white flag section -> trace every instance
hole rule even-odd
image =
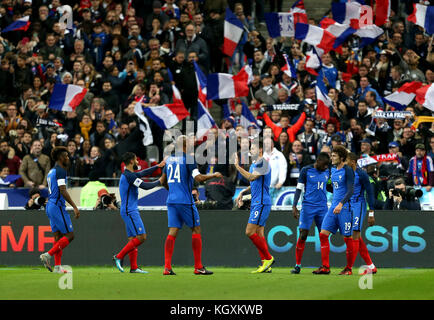
[[[370,157],[366,157],[357,160],[357,165],[361,168],[362,168],[369,165],[376,164],[377,162],[374,158]]]
[[[210,129],[216,125],[215,122],[207,109],[198,98],[198,112],[197,131],[196,136],[199,140],[200,139],[205,135],[206,135],[209,130]]]
[[[135,112],[136,114],[143,123],[140,123],[139,127],[142,132],[143,132],[144,136],[142,141],[144,146],[147,146],[152,144],[153,142],[153,138],[151,129],[148,121],[144,114],[143,108],[140,102],[137,102],[135,106]]]

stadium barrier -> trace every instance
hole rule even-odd
[[[362,234],[375,264],[379,267],[434,267],[434,250],[432,245],[434,238],[433,212],[397,211],[382,211],[375,214],[376,225],[367,228],[366,221]],[[258,252],[245,235],[245,228],[249,215],[247,211],[208,211],[200,211],[203,240],[203,261],[206,266],[257,266],[259,262]],[[127,243],[125,228],[119,212],[99,211],[83,211],[78,220],[72,219],[76,239],[64,250],[62,261],[65,265],[108,265],[112,263],[112,256]],[[47,217],[43,211],[14,211],[0,211],[0,265],[39,265],[39,253],[47,251],[52,246],[53,238]],[[292,267],[295,262],[295,247],[298,234],[298,221],[293,218],[291,213],[283,211],[272,211],[266,226],[266,237],[271,254],[276,258],[276,267]],[[167,217],[165,211],[142,211],[141,215],[147,232],[148,239],[139,249],[138,261],[140,265],[164,265],[164,244],[167,233]],[[184,227],[179,234],[175,244],[173,265],[193,265],[194,261],[191,246],[191,231]],[[303,258],[303,266],[319,266],[321,261],[320,254],[320,243],[316,227],[308,237]],[[344,266],[346,262],[345,253],[345,245],[340,235],[331,236],[331,252],[330,261],[332,266]],[[359,256],[356,261],[356,266],[364,264]],[[127,257],[124,263],[129,264]]]
[[[151,190],[145,190],[139,189],[138,206],[144,210],[155,210],[155,208],[161,209],[161,207],[165,207],[168,194],[167,190],[162,187],[158,187]],[[275,210],[289,210],[292,206],[295,191],[295,187],[282,187],[279,189],[270,188],[270,194],[274,211]],[[0,189],[0,194],[4,193],[8,195],[9,208],[19,209],[24,207],[28,199],[29,188],[18,188],[16,189]],[[429,193],[423,188],[423,196],[419,199],[422,210],[427,211],[434,210],[434,188]],[[73,187],[68,189],[70,196],[77,205],[80,204],[80,196],[82,191],[82,187]],[[119,187],[107,187],[108,191],[115,194],[118,200],[120,200]],[[199,196],[200,200],[205,200],[205,187],[203,186],[198,187],[200,195]],[[233,199],[235,200],[241,190],[242,190],[246,187],[237,187]],[[47,197],[48,195],[48,189],[42,189],[42,196]],[[329,205],[331,204],[332,193],[327,193]],[[301,200],[298,205],[301,206]]]

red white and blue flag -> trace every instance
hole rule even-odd
[[[393,107],[397,110],[404,110],[413,100],[416,96],[416,91],[423,86],[421,82],[414,81],[412,82],[408,82],[403,85],[397,90],[391,94],[383,98],[383,101]]]
[[[308,20],[303,0],[297,0],[292,6],[289,12],[276,12],[266,13],[265,16],[267,27],[270,37],[274,38],[281,37],[293,37],[295,33],[295,27],[297,23],[308,23]]]
[[[251,126],[252,126],[256,127],[254,128],[260,131],[261,130],[255,118],[246,104],[242,101],[241,102],[242,106],[242,110],[241,115],[239,119],[239,124],[243,126],[246,130],[247,129]]]
[[[69,112],[74,110],[80,104],[87,92],[87,89],[76,85],[60,84],[55,84],[50,100],[48,107],[52,109]]]
[[[216,126],[216,124],[214,120],[210,114],[208,110],[202,103],[198,98],[198,111],[197,130],[196,135],[197,139],[202,140],[202,139],[207,133],[210,129]]]
[[[287,55],[285,53],[283,56],[285,60],[285,64],[282,68],[281,66],[281,71],[288,75],[290,77],[294,79],[298,79],[297,78],[296,70],[294,66],[290,61]]]
[[[296,25],[296,23],[308,23],[308,19],[303,0],[297,0],[291,7],[290,12],[293,15],[294,25]]]
[[[222,99],[240,97],[247,96],[249,93],[249,89],[248,84],[252,81],[253,77],[252,69],[249,65],[245,65],[240,71],[239,73],[235,75],[223,73],[218,73],[210,74],[207,79],[207,99],[210,100]]]
[[[360,3],[353,1],[352,2],[340,3],[332,2],[332,11],[333,19],[337,22],[343,24],[349,25],[354,29],[359,29],[359,22],[360,20],[362,7]]]
[[[420,88],[416,91],[416,101],[423,105],[425,107],[433,112],[434,112],[434,84],[430,84],[432,85],[426,85]]]
[[[224,39],[222,52],[230,57],[232,57],[237,46],[242,36],[244,29],[242,22],[235,16],[229,8],[226,8],[226,11],[224,25]]]
[[[187,110],[182,104],[178,103],[174,103],[170,104],[167,104],[159,106],[143,107],[142,105],[142,111],[150,118],[161,128],[164,130],[169,129],[188,116],[189,116],[189,112]]]
[[[296,40],[301,40],[325,51],[325,53],[333,49],[333,46],[336,40],[335,36],[329,32],[319,27],[307,24],[301,23],[297,23],[296,27],[295,36]]]
[[[5,28],[6,29],[1,30],[2,33],[5,33],[11,31],[18,31],[20,30],[27,31],[30,25],[29,16],[25,16],[16,20]]]
[[[414,10],[412,14],[407,17],[408,21],[412,22],[424,28],[427,33],[430,34],[434,34],[434,6],[427,6],[420,4],[413,4]]]
[[[306,57],[305,70],[311,74],[314,75],[318,76],[319,72],[319,71],[322,67],[322,62],[321,58],[324,53],[324,51],[320,49],[315,49],[315,47],[313,47],[310,51],[306,53]]]
[[[198,98],[208,109],[211,104],[212,103],[207,101],[207,79],[206,77],[198,65],[195,61],[193,61],[198,89]]]
[[[338,48],[349,36],[356,32],[356,29],[353,28],[348,25],[339,23],[334,20],[330,18],[326,18],[321,20],[320,25],[323,29],[329,32],[336,37],[336,39],[333,45],[334,49]]]
[[[333,105],[333,103],[329,96],[325,85],[321,77],[317,77],[317,81],[315,89],[316,93],[317,102],[317,106],[316,113],[320,115],[322,119],[328,120],[330,117],[330,109]]]
[[[377,0],[376,2],[375,19],[375,23],[377,26],[381,26],[388,22],[389,20],[391,8],[391,1],[393,0]]]
[[[378,37],[384,33],[384,30],[374,24],[370,25],[364,26],[358,29],[354,34],[360,37],[360,45],[359,43],[360,48],[361,48],[375,41]]]

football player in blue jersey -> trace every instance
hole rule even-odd
[[[313,221],[314,220],[319,232],[320,231],[323,219],[328,210],[327,199],[327,192],[326,187],[331,174],[328,169],[330,160],[329,154],[322,152],[318,156],[316,162],[312,165],[303,167],[300,173],[293,202],[292,210],[294,218],[299,219],[299,237],[296,246],[296,264],[291,273],[296,274],[300,273],[302,258],[306,240]],[[301,212],[296,208],[302,191],[304,191]]]
[[[354,172],[352,168],[345,164],[347,158],[348,152],[343,146],[338,145],[333,148],[331,156],[332,163],[331,178],[333,193],[332,203],[322,223],[320,235],[321,250],[322,266],[312,272],[315,274],[330,274],[329,255],[330,251],[329,236],[331,233],[335,234],[338,229],[343,237],[347,247],[346,251],[347,265],[340,273],[342,275],[352,275],[352,254],[353,250],[352,233],[352,216],[350,204],[350,199],[353,194],[354,188]]]
[[[53,272],[50,261],[51,257],[54,256],[55,262],[54,273],[66,273],[67,271],[61,267],[61,258],[63,250],[74,238],[74,234],[71,220],[69,215],[66,210],[65,200],[71,205],[74,211],[75,218],[78,219],[80,215],[79,210],[70,196],[66,188],[67,180],[66,173],[70,162],[69,158],[69,154],[66,147],[58,146],[52,150],[51,155],[52,160],[55,161],[55,165],[50,171],[47,176],[47,183],[49,191],[49,195],[46,207],[46,213],[50,221],[50,225],[54,236],[55,242],[52,248],[47,252],[40,255],[41,261],[50,272]]]
[[[137,172],[138,161],[136,156],[133,152],[128,152],[123,155],[123,161],[125,164],[125,168],[124,172],[121,176],[119,185],[121,201],[121,207],[120,212],[121,216],[124,221],[129,242],[125,246],[119,253],[113,256],[113,261],[120,272],[124,272],[123,265],[123,259],[128,253],[130,260],[130,273],[148,273],[138,268],[137,263],[138,246],[142,244],[146,239],[146,231],[138,209],[138,188],[147,190],[161,185],[160,179],[153,182],[144,182],[141,178],[152,174],[155,170],[164,166],[164,161],[157,165],[147,169]]]
[[[353,265],[359,252],[367,267],[363,274],[370,273],[376,274],[377,270],[371,259],[365,243],[364,242],[361,236],[361,231],[367,210],[366,201],[369,204],[368,225],[371,226],[375,224],[374,212],[373,210],[375,201],[374,192],[368,176],[367,172],[357,166],[357,162],[358,158],[356,154],[350,153],[348,156],[347,163],[355,172],[354,193],[350,201],[353,218]],[[365,192],[366,190],[367,200],[365,197]]]
[[[165,267],[162,275],[175,275],[171,264],[175,241],[178,232],[185,223],[192,231],[192,246],[195,264],[194,267],[194,274],[199,275],[209,275],[214,273],[208,270],[203,266],[201,257],[202,251],[202,243],[200,221],[199,215],[192,193],[193,185],[195,181],[199,183],[215,178],[223,178],[222,174],[218,172],[205,175],[200,173],[194,158],[194,154],[187,154],[187,150],[190,150],[189,145],[192,141],[187,136],[182,135],[177,138],[175,152],[167,158],[165,167],[161,179],[161,184],[170,192],[167,199],[168,221],[169,232],[165,242]]]
[[[238,156],[235,154],[233,158],[235,167],[244,178],[250,182],[250,187],[241,191],[237,199],[237,203],[240,208],[243,204],[241,199],[244,193],[251,192],[251,201],[250,216],[246,228],[246,234],[258,250],[262,263],[257,270],[251,272],[254,273],[260,273],[267,272],[271,267],[274,262],[274,258],[269,252],[266,240],[264,234],[265,225],[270,213],[272,204],[269,190],[271,179],[271,170],[268,161],[263,158],[263,148],[253,143],[250,149],[250,153],[252,157],[253,162],[248,172],[239,165]]]

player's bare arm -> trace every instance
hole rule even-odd
[[[160,178],[159,177],[160,183],[166,190],[169,190],[169,187],[167,181],[167,176],[164,172]]]
[[[80,211],[79,210],[70,196],[67,190],[65,185],[61,185],[63,186],[59,186],[59,190],[65,200],[73,207],[75,218],[78,219],[80,215]]]
[[[215,178],[221,178],[224,176],[221,173],[217,172],[213,174],[203,175],[205,174],[199,174],[194,177],[194,180],[199,183],[201,183],[209,180]]]

